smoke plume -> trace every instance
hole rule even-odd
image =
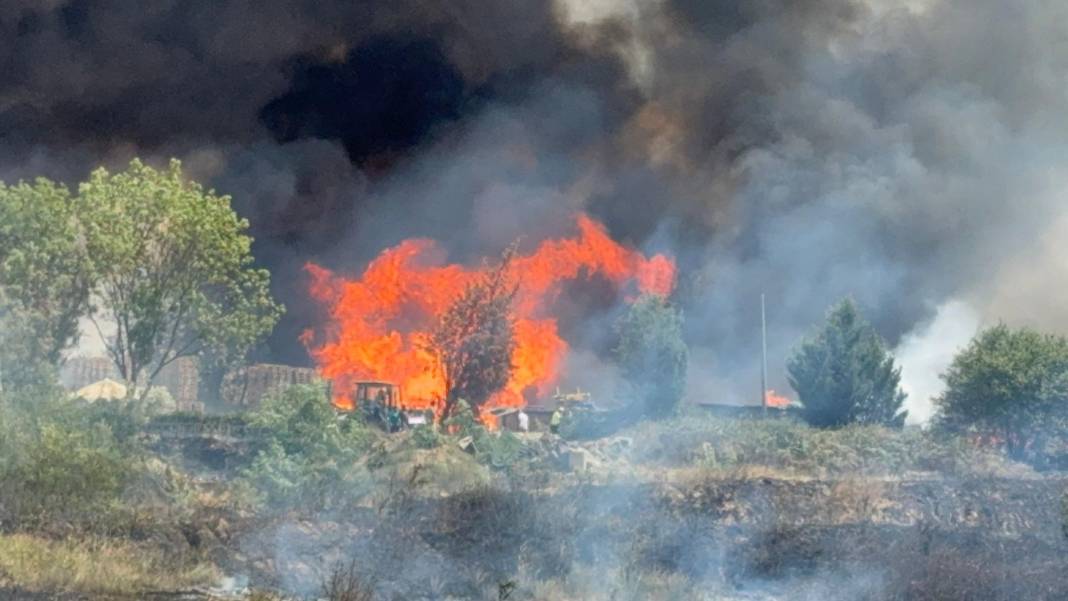
[[[681,302],[695,359],[690,371],[699,400],[753,401],[758,390],[759,294],[767,293],[771,386],[786,390],[781,367],[789,350],[835,300],[852,295],[892,346],[928,323],[951,298],[975,308],[980,324],[1003,320],[1068,332],[1068,307],[1057,278],[1068,258],[1058,240],[1068,218],[1064,179],[1068,7],[1053,0],[1016,4],[987,0],[767,0],[747,3],[687,0],[479,2],[271,2],[172,0],[128,7],[92,0],[0,1],[0,178],[8,181],[42,175],[75,183],[97,164],[119,166],[132,156],[183,158],[192,174],[229,195],[252,224],[257,260],[274,272],[274,290],[290,311],[261,354],[276,361],[306,362],[297,334],[323,318],[307,297],[302,265],[309,259],[341,272],[356,272],[382,248],[414,235],[436,238],[459,262],[494,253],[517,236],[528,246],[566,231],[577,208],[604,221],[615,238],[651,252],[671,252],[679,259]]]

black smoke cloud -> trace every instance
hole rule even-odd
[[[782,388],[781,364],[789,348],[834,299],[852,294],[892,344],[953,298],[970,302],[988,319],[1022,319],[1063,330],[1068,315],[1048,298],[1061,293],[1029,274],[1030,265],[1060,265],[1057,245],[1039,244],[1061,220],[1066,98],[1065,8],[1048,0],[1013,7],[993,0],[839,0],[543,2],[215,2],[171,0],[133,7],[90,1],[0,2],[0,177],[9,180],[41,174],[74,182],[96,164],[120,165],[134,155],[183,158],[193,175],[234,196],[236,206],[252,222],[257,260],[273,270],[275,291],[291,310],[262,355],[280,361],[306,361],[295,335],[322,317],[304,298],[302,264],[310,259],[339,270],[357,270],[383,247],[411,235],[439,238],[457,261],[495,252],[518,235],[526,245],[567,230],[569,213],[581,208],[604,220],[617,238],[651,251],[672,251],[683,269],[678,298],[686,310],[694,356],[694,398],[750,399],[759,294],[768,294],[773,382]],[[1011,293],[1021,280],[1028,283],[1026,298]]]

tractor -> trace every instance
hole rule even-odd
[[[409,411],[404,409],[402,403],[402,396],[400,387],[393,383],[380,381],[362,381],[356,383],[355,404],[367,423],[376,423],[388,432],[396,432],[411,426],[423,423],[428,423],[429,419],[425,411]]]

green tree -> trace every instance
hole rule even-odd
[[[511,360],[515,346],[514,325],[511,306],[517,290],[508,271],[515,251],[514,245],[503,256],[500,264],[472,282],[444,313],[431,336],[430,347],[439,359],[446,382],[446,397],[441,419],[449,419],[461,398],[467,402],[476,417],[482,405],[508,383],[513,367]]]
[[[1051,434],[1063,435],[1068,413],[1068,338],[1043,334],[1030,329],[1012,330],[1003,324],[979,333],[965,349],[958,354],[942,377],[947,389],[934,400],[938,409],[937,422],[941,428],[953,431],[971,431],[991,436],[1004,445],[1012,457],[1019,458],[1039,439]]]
[[[79,189],[79,202],[84,204],[86,247],[97,266],[96,294],[100,304],[93,313],[94,322],[102,317],[114,325],[115,333],[106,340],[109,354],[125,380],[144,386],[144,391],[163,367],[183,356],[199,356],[215,363],[241,357],[273,328],[283,309],[269,296],[269,273],[254,267],[247,221],[235,215],[229,199],[184,178],[178,161],[173,159],[167,169],[156,170],[135,159],[124,172],[112,174],[101,167]]]
[[[688,350],[682,335],[682,314],[665,299],[657,295],[644,295],[633,303],[614,325],[619,339],[614,355],[627,385],[627,394],[638,414],[653,417],[663,417],[673,412],[681,400],[685,388]]]
[[[23,183],[13,186],[0,185],[0,366],[3,383],[16,386],[36,379],[43,367],[58,365],[63,352],[77,342],[79,331],[79,318],[87,314],[93,277],[92,265],[86,252],[78,205],[66,188],[42,178],[31,184]]]
[[[902,408],[906,395],[900,388],[900,368],[896,367],[882,339],[862,316],[852,300],[844,300],[831,309],[822,328],[811,337],[804,340],[788,361],[789,381],[803,403],[802,415],[812,426],[835,427],[852,423],[875,424],[897,427],[903,426],[906,415]]]

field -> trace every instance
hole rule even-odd
[[[451,436],[418,429],[390,435],[356,422],[346,423],[326,407],[320,414],[302,410],[303,419],[272,420],[268,410],[242,418],[241,436],[215,434],[211,424],[177,433],[145,422],[116,451],[125,473],[115,498],[99,498],[80,515],[74,502],[47,515],[18,513],[20,490],[6,486],[0,498],[5,515],[0,543],[0,589],[18,598],[139,598],[151,592],[215,597],[370,599],[743,599],[912,600],[977,599],[1064,599],[1068,593],[1062,574],[1068,557],[1062,501],[1068,480],[1057,472],[1039,473],[961,440],[919,431],[856,426],[822,431],[784,419],[723,419],[695,412],[639,424],[605,437],[565,439],[546,434],[491,433],[478,428]],[[102,457],[87,455],[91,441],[81,441],[85,449],[70,448],[82,471],[107,467]],[[112,482],[105,478],[81,481],[83,487]]]

